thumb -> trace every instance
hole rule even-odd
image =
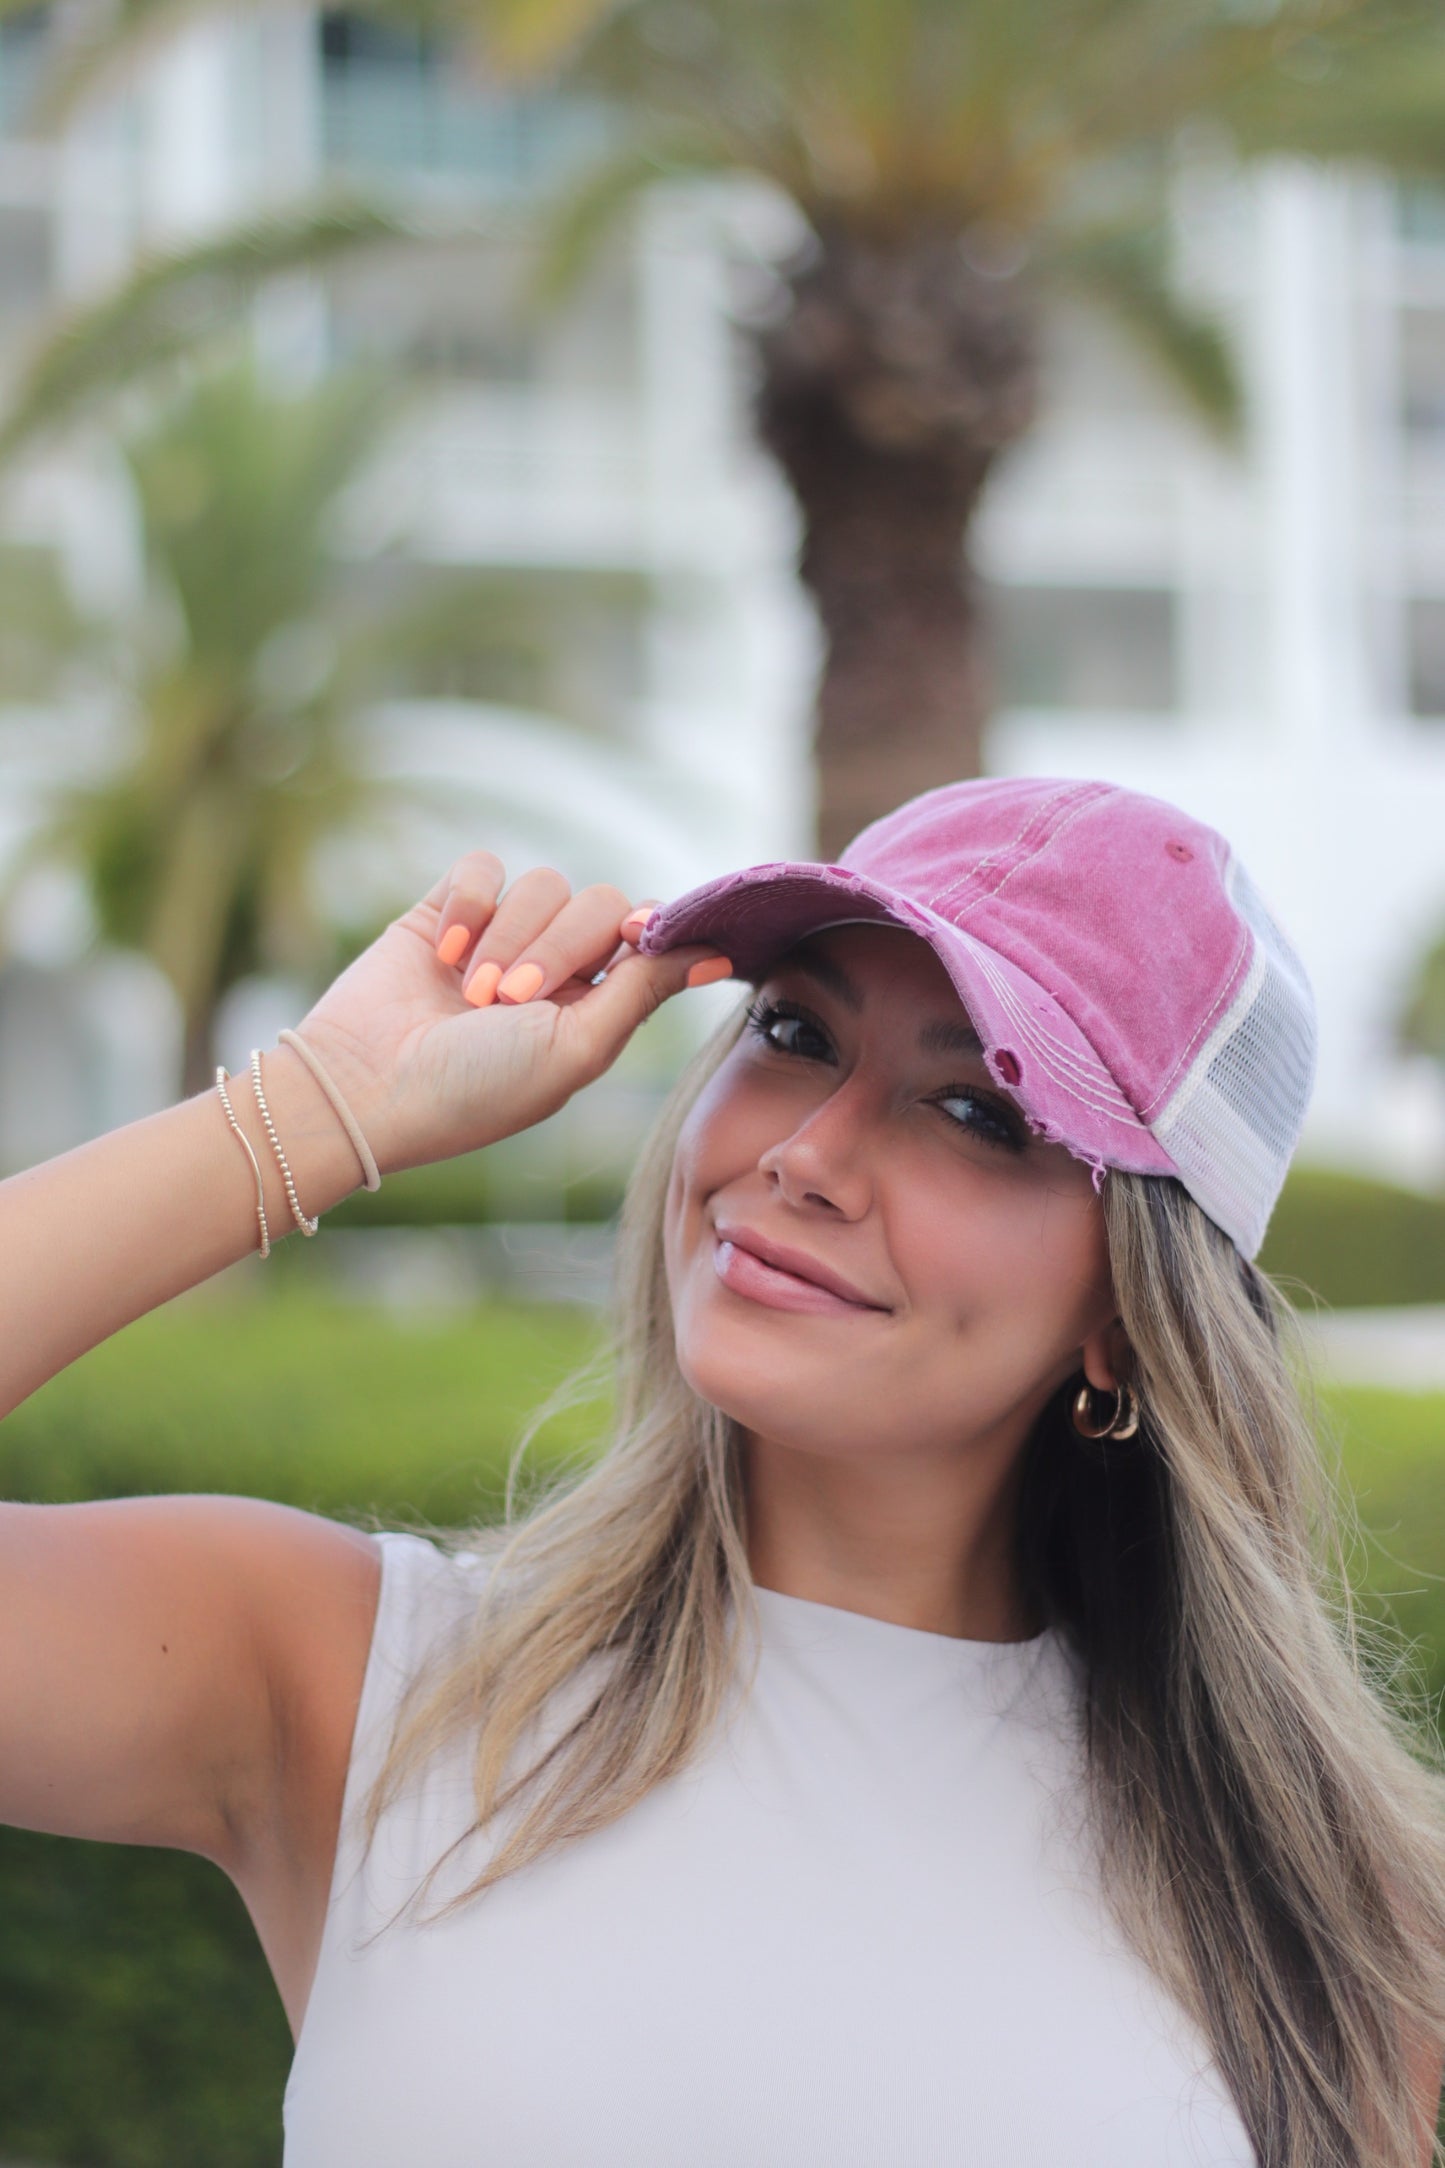
[[[563,1011],[559,1020],[568,1036],[575,1035],[577,1053],[587,1074],[597,1075],[615,1059],[631,1036],[666,1000],[688,986],[714,983],[732,975],[731,961],[714,948],[697,944],[678,947],[659,956],[630,953],[610,967],[602,980]]]

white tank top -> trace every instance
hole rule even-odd
[[[755,1683],[695,1762],[608,1827],[549,1854],[442,1923],[385,1925],[472,1815],[466,1750],[441,1756],[386,1817],[364,1861],[356,1812],[379,1763],[400,1693],[435,1635],[471,1603],[482,1570],[410,1535],[384,1535],[380,1604],[360,1702],[323,1946],[286,2094],[286,2168],[1051,2168],[1257,2168],[1256,2158],[1203,2039],[1129,1950],[1106,1916],[1080,1824],[1074,1662],[1052,1631],[1023,1644],[961,1641],[759,1589],[763,1642]],[[469,1839],[435,1886],[442,1897],[466,1886],[493,1839]]]

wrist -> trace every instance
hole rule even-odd
[[[262,1087],[272,1122],[289,1167],[300,1208],[308,1219],[318,1218],[363,1184],[362,1169],[355,1149],[332,1104],[302,1058],[291,1047],[280,1044],[261,1052]],[[268,1228],[272,1244],[299,1230],[276,1151],[257,1104],[249,1063],[230,1079],[228,1088],[235,1113],[254,1151],[261,1171]]]

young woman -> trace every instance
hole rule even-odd
[[[1320,1543],[1329,1494],[1281,1340],[1283,1311],[1251,1261],[1299,1131],[1313,1067],[1313,1009],[1300,967],[1220,837],[1170,806],[1101,784],[1010,780],[935,791],[865,832],[840,866],[754,867],[657,912],[474,852],[459,861],[241,1078],[0,1186],[4,1409],[133,1318],[390,1171],[464,1152],[535,1123],[602,1070],[663,998],[731,970],[756,993],[689,1071],[638,1170],[621,1230],[616,1438],[596,1464],[513,1526],[442,1546],[219,1496],[0,1509],[0,1814],[25,1827],[192,1849],[220,1863],[248,1903],[299,2043],[287,2099],[287,2168],[862,2168],[1223,2168],[1416,2168],[1430,2160],[1445,2033],[1445,1817],[1441,1787],[1359,1662]]]

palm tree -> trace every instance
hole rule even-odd
[[[302,393],[283,394],[236,360],[201,373],[124,443],[144,543],[144,604],[116,624],[79,626],[58,606],[46,623],[52,665],[87,655],[122,692],[131,745],[114,774],[56,789],[49,812],[8,867],[0,908],[36,861],[63,860],[83,869],[103,937],[149,954],[174,986],[184,1016],[184,1091],[210,1083],[214,1016],[225,989],[254,971],[273,970],[322,981],[346,959],[312,882],[319,845],[341,831],[384,837],[406,807],[429,799],[454,812],[456,795],[369,776],[356,736],[358,717],[384,694],[418,690],[416,670],[444,676],[449,657],[473,657],[488,642],[545,638],[545,626],[526,627],[525,599],[474,578],[419,585],[415,567],[371,566],[368,580],[336,554],[329,531],[340,495],[371,454],[394,393],[371,375],[329,378]],[[39,617],[19,609],[0,611],[0,693],[44,696]]]
[[[1445,169],[1445,44],[1428,9],[1358,0],[1277,0],[1241,8],[1210,0],[694,0],[684,11],[665,0],[453,0],[442,19],[489,36],[496,64],[610,92],[638,117],[625,154],[586,184],[556,234],[560,268],[635,190],[684,171],[742,171],[765,177],[803,213],[808,240],[781,273],[772,318],[755,329],[757,427],[790,483],[802,516],[801,574],[817,606],[827,645],[816,714],[821,852],[830,858],[860,825],[911,792],[978,768],[991,691],[967,546],[970,526],[997,462],[1034,418],[1040,314],[1059,295],[1105,309],[1167,374],[1195,413],[1226,435],[1239,421],[1242,396],[1221,330],[1182,299],[1170,282],[1168,198],[1185,125],[1247,155],[1276,151],[1374,157],[1421,172]]]
[[[550,264],[559,276],[639,191],[688,174],[750,173],[786,193],[806,221],[807,243],[779,272],[775,308],[755,332],[758,429],[791,484],[802,514],[801,573],[817,605],[827,644],[816,719],[822,853],[830,857],[856,827],[902,795],[977,768],[990,698],[967,542],[990,475],[1035,414],[1039,316],[1060,293],[1081,296],[1119,318],[1208,422],[1226,432],[1238,421],[1241,395],[1220,330],[1179,296],[1170,279],[1167,203],[1178,144],[1187,127],[1236,152],[1372,159],[1419,174],[1445,167],[1445,45],[1434,0],[786,0],[373,0],[376,13],[409,16],[506,72],[611,100],[624,119],[621,154],[590,176],[551,226]],[[211,4],[206,0],[127,0],[69,71],[70,94],[155,25]]]

